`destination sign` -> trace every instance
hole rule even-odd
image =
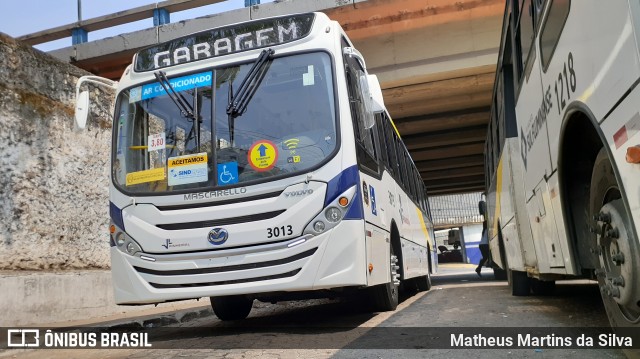
[[[141,50],[136,54],[134,70],[138,72],[150,71],[171,66],[259,48],[282,44],[308,36],[311,30],[315,14],[298,15],[254,21],[205,31],[193,34]]]

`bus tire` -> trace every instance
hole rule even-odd
[[[555,291],[556,285],[555,281],[544,281],[534,278],[530,279],[531,286],[531,290],[534,295],[543,296],[553,295]]]
[[[211,304],[214,312],[219,319],[223,321],[245,319],[249,314],[252,308],[253,300],[241,295],[237,296],[210,297]]]
[[[500,280],[502,281],[507,280],[507,275],[506,271],[500,268],[493,268],[494,278],[496,280]]]
[[[530,294],[530,280],[526,272],[521,271],[511,270],[511,276],[512,280],[511,282],[512,296],[526,296]]]
[[[596,266],[596,274],[606,312],[612,327],[640,327],[640,253],[638,241],[631,225],[631,216],[623,202],[622,195],[606,151],[603,147],[598,154],[593,167],[590,190],[590,214],[592,226],[598,232],[591,239],[590,245],[593,249]]]
[[[414,279],[418,291],[427,291],[431,289],[431,281],[430,274],[426,274],[428,275],[418,277]]]
[[[398,258],[394,253],[393,246],[390,245],[390,281],[387,283],[375,286],[371,288],[371,296],[374,311],[392,311],[396,309],[399,299],[399,284],[395,284],[399,282],[398,263]]]

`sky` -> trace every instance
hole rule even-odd
[[[78,0],[0,0],[0,32],[16,37],[76,22],[78,18]],[[82,18],[84,20],[158,2],[150,0],[81,0]],[[223,12],[244,7],[244,0],[226,0],[222,2],[176,13],[170,15],[171,22],[204,16],[210,14]],[[99,31],[89,32],[88,39],[90,41],[147,28],[153,27],[153,18],[143,20]],[[71,46],[71,37],[34,46],[39,49],[45,51]],[[263,4],[274,0],[260,0]]]

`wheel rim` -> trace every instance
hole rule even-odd
[[[600,280],[600,289],[603,296],[615,302],[620,312],[625,319],[632,323],[640,323],[640,279],[633,276],[640,270],[638,260],[634,255],[634,238],[627,228],[625,224],[630,222],[627,212],[621,199],[617,199],[603,205],[596,219],[598,225],[597,234],[598,255],[601,269],[596,272]]]
[[[398,258],[392,251],[390,258],[390,267],[391,281],[391,285],[392,297],[395,299],[398,295],[398,288],[400,284],[400,278],[398,262]]]

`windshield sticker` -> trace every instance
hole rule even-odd
[[[155,151],[165,149],[166,145],[166,141],[165,132],[161,132],[163,133],[153,134],[148,136],[148,151]]]
[[[370,193],[371,210],[373,215],[377,216],[376,199],[375,195],[375,191],[374,187],[370,185],[369,187]]]
[[[309,65],[308,68],[308,72],[303,74],[303,86],[310,86],[314,85],[314,67],[313,65]]]
[[[229,162],[225,163],[221,163],[217,165],[218,180],[220,185],[226,185],[233,184],[238,182],[238,166],[237,162]]]
[[[277,148],[273,142],[266,140],[262,140],[253,144],[248,153],[248,161],[250,165],[254,170],[259,171],[265,171],[269,170],[274,167],[278,156]]]
[[[207,152],[190,155],[189,155],[168,158],[168,185],[172,186],[193,183],[208,181]]]
[[[296,155],[292,156],[287,158],[287,163],[297,163],[301,162],[301,160],[300,156]]]
[[[212,72],[206,72],[170,79],[168,80],[172,88],[177,92],[189,90],[198,87],[211,86],[212,82]],[[163,87],[158,81],[153,83],[142,86],[141,100],[145,100],[167,94]]]
[[[291,150],[295,150],[300,142],[300,139],[296,138],[293,138],[283,141],[283,145],[286,146],[287,149]]]
[[[140,86],[133,88],[129,91],[129,103],[133,103],[138,102],[142,99],[141,95],[142,93],[141,89],[143,88]]]
[[[147,170],[134,172],[127,174],[126,179],[126,186],[136,185],[142,183],[158,181],[165,179],[165,168],[163,167]]]

